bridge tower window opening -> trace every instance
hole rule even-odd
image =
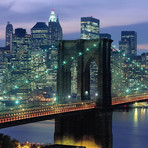
[[[77,97],[77,77],[78,69],[78,65],[75,59],[72,64],[70,69],[71,71],[71,97],[72,99],[76,99]]]
[[[95,99],[98,95],[98,67],[95,61],[96,60],[92,60],[92,62],[90,64],[90,97],[91,99]]]

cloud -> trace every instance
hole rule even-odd
[[[138,50],[147,50],[148,52],[148,44],[139,44],[137,47]]]

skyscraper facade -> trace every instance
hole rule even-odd
[[[119,51],[120,49],[122,53],[126,55],[124,56],[133,57],[137,55],[137,33],[134,31],[122,31],[121,34],[121,41],[119,41]]]
[[[100,23],[101,22],[97,19],[92,17],[81,17],[81,39],[98,39],[99,37]]]
[[[12,39],[13,29],[12,23],[11,25],[8,21],[6,28],[6,41],[5,39],[6,43],[6,46],[11,46]]]
[[[14,79],[15,81],[16,87],[12,82],[12,88],[14,88],[20,86],[25,80],[29,81],[30,78],[29,73],[30,75],[31,66],[30,68],[31,62],[31,53],[30,55],[31,47],[31,35],[30,35],[26,33],[26,29],[18,28],[16,29],[15,30],[15,34],[13,34],[12,39],[12,56],[10,61],[11,63],[10,71],[11,73],[11,79]],[[28,95],[30,88],[30,86],[28,85],[25,86],[20,88],[15,91],[14,90],[14,95],[19,96],[17,97],[22,97],[22,96],[26,98]]]
[[[48,31],[49,35],[49,46],[50,44],[49,52],[47,60],[48,66],[48,68],[52,70],[51,75],[51,77],[52,87],[56,89],[56,82],[57,74],[57,70],[54,70],[54,66],[55,67],[58,65],[57,60],[57,56],[58,52],[57,49],[58,41],[61,40],[62,40],[63,36],[62,29],[61,25],[60,25],[58,16],[56,16],[54,10],[52,9],[49,19],[48,25],[49,33]]]
[[[62,35],[63,37],[62,30],[61,26],[59,22],[58,15],[57,18],[53,9],[52,9],[49,19],[48,25],[49,31],[49,44],[55,46],[56,46],[56,44],[58,40],[62,40]]]
[[[39,51],[41,50],[41,46],[47,46],[49,44],[48,37],[48,27],[45,22],[37,22],[31,29],[31,37],[32,51]]]

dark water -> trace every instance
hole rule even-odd
[[[122,110],[114,111],[113,114],[113,118],[112,123],[113,123],[112,127],[113,133],[113,148],[147,148],[148,146],[148,109],[142,109],[138,108],[140,109]],[[54,120],[50,121],[46,121],[29,124],[14,127],[2,129],[1,128],[0,132],[8,135],[19,140],[22,143],[26,141],[33,142],[38,143],[36,142],[43,143],[53,143],[54,127]]]

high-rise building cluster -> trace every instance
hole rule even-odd
[[[6,47],[0,49],[0,91],[3,95],[7,90],[7,98],[28,98],[28,97],[37,99],[37,97],[42,98],[43,95],[48,98],[53,95],[51,93],[56,93],[56,84],[57,72],[55,67],[57,67],[58,41],[62,39],[63,35],[61,26],[59,20],[58,16],[56,16],[54,10],[52,10],[49,18],[48,25],[44,22],[37,22],[31,29],[31,34],[27,34],[26,29],[18,28],[13,31],[13,26],[8,22],[6,29]],[[121,31],[121,39],[119,42],[119,50],[112,50],[111,54],[112,80],[112,96],[120,96],[129,94],[129,92],[135,92],[141,90],[140,85],[143,85],[142,88],[144,91],[146,82],[148,82],[148,78],[147,74],[144,70],[148,70],[148,54],[144,52],[141,56],[137,56],[137,33],[134,31]],[[100,38],[111,39],[111,35],[107,33],[100,33],[100,20],[95,18],[91,17],[81,17],[81,39],[90,40],[96,40]],[[98,75],[98,68],[95,60],[92,60],[90,66],[90,96],[93,98],[98,95],[97,89]],[[77,63],[74,61],[71,67],[71,92],[72,96],[76,96],[77,92]]]
[[[61,40],[63,35],[61,25],[60,25],[58,16],[56,16],[54,10],[52,9],[51,13],[49,18],[48,25],[44,22],[37,22],[31,29],[31,34],[27,34],[26,29],[20,28],[16,28],[14,33],[13,30],[13,25],[8,22],[6,29],[6,47],[0,49],[1,54],[0,55],[0,86],[1,94],[5,93],[5,91],[8,91],[7,98],[28,98],[29,95],[32,98],[41,95],[39,94],[44,94],[49,98],[51,94],[49,92],[56,92],[56,70],[53,70],[53,67],[57,66],[57,49],[58,41]],[[50,73],[45,74],[46,69],[50,71]],[[40,78],[33,81],[35,76]],[[29,84],[22,86],[21,85],[25,83]]]
[[[140,55],[137,55],[137,33],[134,31],[122,31],[121,34],[121,41],[119,41],[119,50],[117,51],[112,51],[112,93],[114,96],[118,96],[134,94],[136,93],[143,92],[147,89],[148,84],[148,80],[147,71],[148,70],[147,63],[147,58],[148,58],[147,54],[143,53],[140,57]]]

